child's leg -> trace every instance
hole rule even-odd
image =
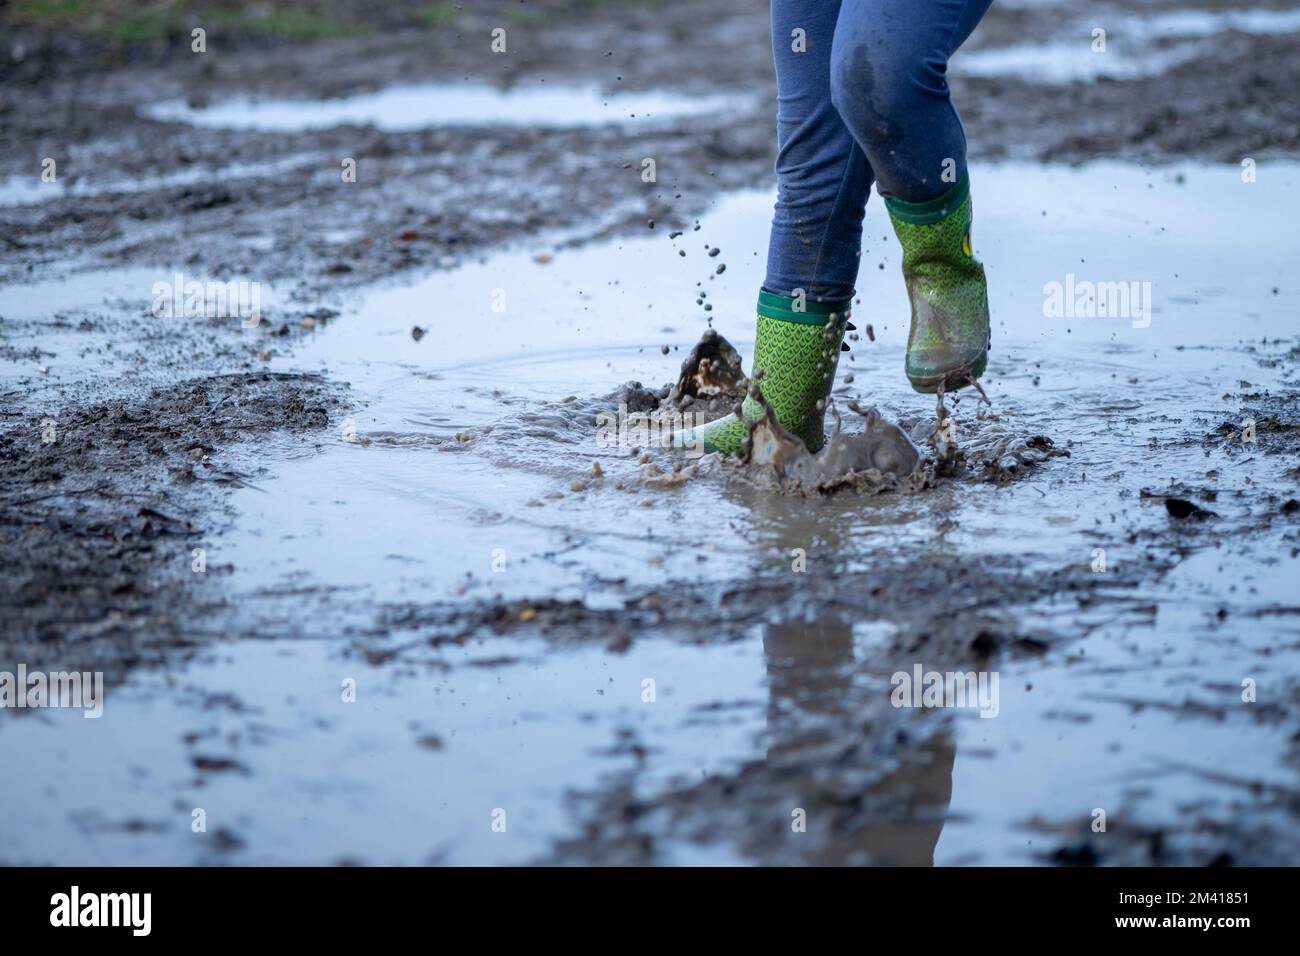
[[[843,0],[834,38],[831,65],[831,95],[836,108],[866,152],[876,176],[880,195],[917,203],[936,198],[951,188],[966,171],[966,140],[962,124],[951,98],[946,76],[949,57],[967,39],[993,0]]]
[[[771,0],[773,47],[778,89],[777,144],[778,197],[772,223],[766,280],[760,293],[753,371],[779,422],[814,451],[823,444],[824,404],[832,385],[858,269],[863,215],[872,177],[865,155],[831,103],[830,65],[841,0]],[[709,451],[739,452],[748,431],[740,418],[729,416],[697,430]],[[756,420],[763,408],[751,399],[745,400],[743,418]]]
[[[958,388],[983,374],[987,360],[989,325],[986,282],[982,265],[974,258],[970,240],[971,205],[964,130],[951,100],[946,74],[948,59],[979,22],[992,0],[844,0],[836,29],[831,66],[831,93],[835,106],[868,157],[903,249],[903,271],[913,309],[905,369],[915,390],[925,392]]]
[[[864,209],[874,176],[863,152],[831,101],[831,64],[841,0],[771,0],[773,49],[778,91],[776,174],[778,178],[778,196],[772,223],[765,289],[783,296],[800,289],[813,300],[843,302],[852,296],[858,270]]]

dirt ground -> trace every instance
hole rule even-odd
[[[1163,443],[1208,454],[1246,414],[1262,423],[1257,455],[1290,468],[1291,481],[1225,491],[1202,471],[1178,473],[1151,494],[1220,511],[1219,521],[1173,518],[1132,531],[1128,543],[1140,558],[1103,577],[1019,556],[1012,540],[998,561],[976,562],[934,546],[900,549],[829,576],[741,575],[724,585],[635,586],[616,607],[570,596],[469,594],[461,600],[383,600],[361,591],[293,609],[248,615],[220,562],[196,576],[187,556],[239,520],[232,493],[258,485],[264,447],[309,461],[364,404],[346,379],[271,367],[338,319],[359,291],[381,281],[455,270],[545,233],[557,253],[661,230],[690,230],[725,192],[772,187],[774,86],[764,2],[366,4],[339,0],[283,24],[228,17],[240,6],[216,4],[156,25],[142,42],[92,24],[82,30],[24,15],[22,3],[0,9],[0,182],[38,179],[43,157],[55,157],[65,193],[34,203],[0,201],[0,288],[30,309],[0,309],[0,666],[103,669],[114,686],[139,669],[165,673],[218,640],[287,638],[346,617],[352,642],[372,666],[430,667],[430,652],[488,641],[624,651],[646,632],[683,646],[731,644],[766,626],[774,742],[764,757],[665,788],[640,779],[651,746],[630,730],[616,747],[623,769],[567,795],[574,825],[533,858],[552,862],[647,863],[663,861],[662,843],[735,843],[744,858],[764,863],[861,861],[928,862],[926,833],[942,825],[916,808],[948,803],[954,732],[889,731],[857,705],[846,675],[854,626],[887,621],[893,630],[877,649],[882,674],[923,652],[956,668],[1020,661],[1069,670],[1097,620],[1142,620],[1169,572],[1188,557],[1273,532],[1295,558],[1300,350],[1292,339],[1250,346],[1260,367],[1292,386],[1255,390],[1245,381],[1217,411],[1175,417]],[[1300,33],[1228,30],[1160,74],[1051,84],[957,72],[953,83],[976,163],[1221,164],[1300,159],[1294,92],[1300,84]],[[663,91],[682,97],[733,96],[734,109],[640,126],[445,125],[404,131],[348,124],[285,131],[215,128],[148,117],[150,105],[177,99],[197,108],[245,93],[322,100],[405,84],[470,80],[513,91],[539,83],[596,85],[602,92]],[[1229,828],[1187,806],[1117,827],[1104,846],[1069,819],[1035,817],[1035,863],[1300,862],[1300,792],[1293,783],[1300,750],[1300,685],[1292,682],[1243,724],[1289,735],[1291,784],[1239,780],[1245,803]],[[224,320],[157,323],[144,301],[106,289],[97,307],[60,307],[55,286],[94,291],[106,270],[261,278],[278,292],[253,331]],[[1063,13],[1053,5],[996,3],[963,56],[1055,35]],[[1264,610],[1225,590],[1218,620],[1277,630],[1279,654],[1295,655],[1294,605]],[[773,806],[791,804],[831,823],[800,843]],[[1234,8],[1218,1],[1142,3],[1142,13]],[[514,32],[509,53],[486,54],[487,34],[500,23]],[[189,23],[213,22],[205,55],[188,50]],[[1072,428],[1060,419],[1033,424],[1068,451]],[[783,700],[825,702],[782,725]],[[584,410],[611,400],[617,380],[580,397]],[[1197,706],[1191,695],[1169,705],[1194,726]],[[654,156],[659,182],[642,183],[639,163]],[[356,159],[356,183],[339,181],[344,159]],[[922,508],[956,507],[941,489]],[[1129,5],[1090,5],[1099,21]],[[1252,9],[1290,10],[1281,0],[1260,0]]]

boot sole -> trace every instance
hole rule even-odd
[[[987,348],[976,359],[970,366],[926,375],[919,375],[908,372],[907,376],[915,392],[926,394],[934,394],[942,384],[945,393],[953,392],[970,384],[970,379],[979,379],[987,367]]]

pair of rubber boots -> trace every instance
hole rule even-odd
[[[917,392],[952,391],[974,382],[985,371],[990,336],[986,281],[983,266],[973,256],[970,233],[972,217],[968,174],[937,200],[914,203],[886,197],[885,203],[903,251],[902,268],[911,304],[911,324],[905,362],[906,375]],[[824,442],[824,414],[846,332],[854,328],[849,322],[850,302],[814,302],[762,290],[759,297],[753,380],[780,424],[816,453]],[[740,412],[677,435],[674,445],[697,447],[701,439],[706,451],[741,454],[750,423],[761,417],[764,408],[752,394],[744,399]]]

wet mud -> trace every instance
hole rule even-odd
[[[1300,642],[1294,584],[1300,545],[1300,362],[1285,271],[1271,268],[1295,234],[1267,217],[1230,222],[1238,187],[1260,190],[1275,210],[1294,200],[1300,137],[1292,114],[1300,32],[1224,18],[1236,5],[1162,2],[1090,7],[1083,25],[1065,5],[998,2],[952,70],[981,185],[976,243],[987,237],[998,349],[985,379],[990,405],[963,391],[938,412],[902,382],[898,265],[869,218],[858,313],[873,322],[853,344],[830,404],[831,441],[814,457],[767,418],[754,427],[747,461],[685,461],[664,450],[596,447],[591,420],[609,407],[730,415],[740,395],[765,214],[771,188],[773,83],[764,4],[547,5],[507,56],[485,57],[476,44],[507,8],[477,5],[444,28],[409,23],[405,6],[336,5],[380,33],[297,45],[233,33],[205,60],[166,44],[126,49],[9,19],[0,71],[0,666],[102,668],[113,685],[99,737],[59,714],[0,715],[0,755],[25,771],[4,788],[0,862],[400,863],[1295,864],[1299,813]],[[468,81],[498,89],[598,89],[598,111],[547,129],[509,122],[396,129],[381,115],[318,127],[266,129],[196,120],[243,98],[310,103]],[[1164,285],[1150,337],[1124,323],[1043,322],[1041,283],[1100,262],[1105,277],[1134,263]],[[261,320],[163,321],[149,311],[151,285],[177,274],[266,284]],[[1000,717],[891,705],[890,678],[920,662],[932,670],[1000,672]],[[1063,43],[1108,23],[1118,56],[1054,77],[1017,47]],[[622,90],[681,100],[679,116],[615,116]],[[101,775],[95,796],[51,787],[88,767]],[[516,306],[500,317],[485,305],[504,275]],[[211,839],[192,837],[189,811],[212,808]],[[1207,220],[1230,242],[1213,257],[1202,256]],[[361,753],[372,769],[340,781],[332,772]],[[489,812],[510,809],[511,837],[490,834]],[[358,680],[363,708],[339,703],[341,680]],[[315,801],[324,825],[303,831],[300,801]],[[1138,36],[1164,59],[1122,60]],[[1239,186],[1244,157],[1260,161],[1260,183]],[[60,185],[38,179],[45,156],[58,159]],[[1109,808],[1107,834],[1088,828],[1094,807]],[[1245,678],[1259,683],[1258,703],[1242,706]],[[1249,239],[1262,254],[1221,262]],[[729,109],[691,111],[721,93]]]
[[[225,520],[223,489],[256,486],[257,476],[227,463],[231,445],[263,442],[273,434],[308,436],[325,428],[347,390],[312,375],[260,372],[196,378],[134,396],[64,408],[55,416],[36,417],[17,412],[7,414],[0,450],[5,466],[0,486],[0,597],[6,610],[0,646],[0,670],[12,671],[19,660],[34,668],[103,670],[111,683],[135,666],[166,663],[169,654],[201,642],[210,634],[202,620],[222,604],[223,596],[206,582],[222,573],[219,565],[196,571],[196,553]]]

